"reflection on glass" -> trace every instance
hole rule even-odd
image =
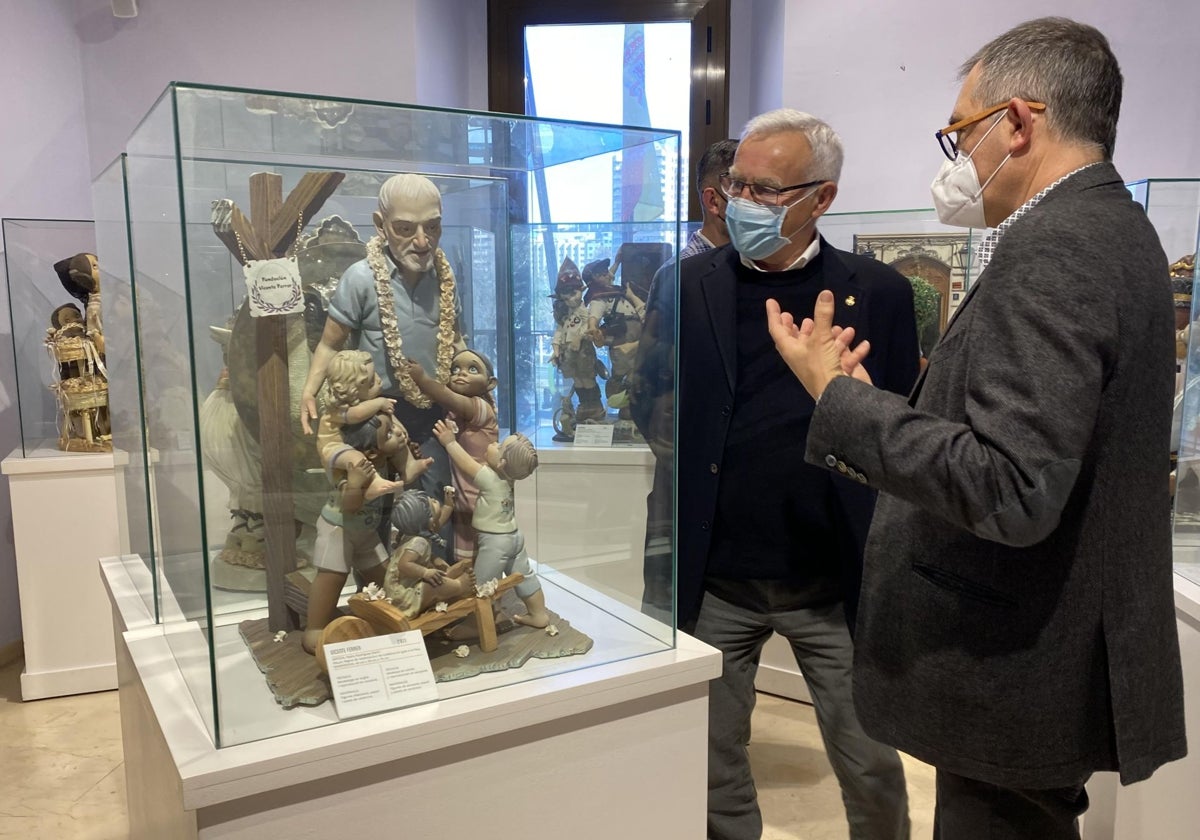
[[[597,157],[546,173],[544,191],[549,206],[542,221],[569,222],[634,222],[675,219],[676,208],[666,193],[679,168],[687,166],[690,90],[690,24],[684,21],[644,24],[547,25],[526,27],[526,114],[558,119],[671,128],[682,131],[682,160],[677,160],[656,145],[644,144],[627,148],[612,161]],[[554,125],[542,125],[542,132],[554,134]]]

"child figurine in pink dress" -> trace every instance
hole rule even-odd
[[[477,350],[463,349],[452,358],[448,383],[444,384],[430,377],[418,362],[409,361],[409,371],[414,381],[425,395],[448,411],[447,418],[457,426],[456,440],[473,460],[482,464],[489,444],[497,442],[499,433],[494,394],[497,383],[491,362]],[[452,477],[456,492],[453,524],[455,561],[473,561],[477,551],[477,536],[472,520],[479,493],[474,481],[452,460]]]

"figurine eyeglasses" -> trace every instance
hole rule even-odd
[[[953,123],[946,127],[935,132],[935,136],[947,158],[953,161],[957,154],[957,133],[965,128],[978,122],[1008,107],[1009,101],[1005,102],[986,109],[980,112]],[[1031,111],[1039,112],[1044,111],[1046,107],[1045,103],[1026,101],[1027,105]]]
[[[720,176],[720,188],[727,198],[740,197],[745,190],[749,189],[751,198],[757,203],[762,204],[778,205],[783,194],[824,183],[825,179],[818,179],[795,185],[780,187],[775,187],[762,184],[747,182],[733,177],[727,172]]]

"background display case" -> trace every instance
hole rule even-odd
[[[219,748],[336,722],[333,703],[282,710],[248,652],[243,622],[265,622],[273,632],[288,613],[279,579],[293,561],[302,568],[312,549],[313,527],[330,487],[316,457],[315,439],[298,430],[299,391],[324,317],[312,299],[309,313],[253,319],[243,309],[246,287],[235,242],[213,231],[214,202],[230,201],[255,223],[269,210],[282,238],[300,228],[299,260],[305,293],[331,289],[345,262],[331,275],[306,252],[314,233],[336,230],[335,264],[371,237],[380,184],[397,172],[418,172],[432,179],[443,195],[441,247],[457,278],[464,335],[495,362],[500,433],[522,431],[542,444],[547,423],[543,393],[549,382],[544,352],[547,276],[537,274],[569,252],[566,242],[587,232],[597,253],[628,242],[660,243],[669,257],[679,248],[679,133],[177,84],[171,86],[134,132],[123,158],[101,175],[93,195],[103,226],[101,264],[130,265],[128,276],[114,277],[109,330],[125,330],[132,339],[116,351],[130,359],[114,394],[114,437],[130,455],[124,488],[130,556],[147,569],[140,586],[210,736]],[[553,613],[593,641],[587,653],[527,661],[524,666],[437,683],[440,700],[674,648],[674,627],[641,612],[645,488],[637,474],[649,475],[649,451],[642,448],[632,470],[614,450],[598,450],[593,462],[572,473],[568,490],[538,472],[518,483],[517,516]],[[237,417],[261,446],[267,570],[223,570],[219,554],[229,536],[235,489],[221,479],[220,452],[206,436],[206,407],[227,370],[231,390],[264,381],[263,369],[276,371],[284,395],[278,405],[251,399],[258,416],[239,403]],[[649,222],[614,223],[612,190],[654,193],[661,215]],[[612,521],[607,529],[577,528],[575,509],[603,509],[615,495],[640,498],[633,520]],[[598,172],[609,186],[602,211],[569,203],[556,185],[579,187]],[[321,201],[286,203],[319,181]],[[285,449],[293,466],[282,470],[271,450]],[[540,542],[562,547],[554,558],[538,556]]]
[[[53,360],[45,343],[52,312],[61,305],[72,303],[82,307],[64,288],[53,268],[55,263],[79,253],[96,253],[96,239],[92,220],[2,219],[3,244],[17,383],[17,401],[21,435],[21,454],[25,457],[49,457],[63,454],[57,446],[61,419],[54,386],[58,381]]]
[[[1169,262],[1174,262],[1182,257],[1195,251],[1195,234],[1200,218],[1200,179],[1144,179],[1128,183],[1127,186],[1136,201],[1145,208],[1147,215],[1157,232]]]
[[[1177,571],[1193,581],[1200,581],[1200,504],[1200,472],[1195,463],[1200,451],[1196,436],[1197,420],[1200,415],[1200,367],[1197,362],[1196,330],[1192,329],[1183,335],[1188,348],[1184,359],[1179,360],[1173,429],[1172,452],[1177,454],[1174,518]],[[1176,281],[1194,282],[1194,266],[1180,265],[1184,258],[1194,257],[1197,244],[1197,230],[1200,225],[1200,179],[1144,179],[1128,183],[1128,188],[1136,201],[1143,206],[1159,237]],[[1194,324],[1198,316],[1193,297],[1189,320]]]
[[[1186,357],[1183,364],[1182,381],[1176,396],[1176,413],[1179,418],[1174,509],[1174,551],[1176,572],[1200,586],[1200,330],[1196,326],[1200,313],[1197,307],[1197,293],[1200,289],[1200,273],[1196,269],[1193,257],[1192,276],[1192,296]],[[1193,219],[1200,215],[1200,182],[1195,182],[1199,191],[1193,196],[1197,199],[1190,209]],[[1193,256],[1200,248],[1200,222],[1194,243]],[[1188,213],[1188,207],[1176,208],[1172,215],[1181,216]]]
[[[933,208],[851,213],[828,213],[819,220],[819,232],[834,246],[853,253],[871,256],[893,267],[913,282],[918,319],[920,344],[923,354],[928,354],[971,285],[976,251],[987,231],[948,226],[940,223]]]

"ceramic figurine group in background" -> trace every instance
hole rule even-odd
[[[569,257],[561,263],[552,295],[556,328],[552,340],[551,363],[557,368],[562,381],[561,403],[554,415],[555,441],[573,441],[577,424],[607,422],[609,409],[617,410],[615,440],[632,440],[637,436],[629,415],[629,388],[650,286],[654,273],[670,257],[671,246],[658,243],[625,243],[618,249],[615,261],[606,258],[587,263],[581,272]],[[607,348],[611,371],[597,357],[596,348]],[[599,380],[604,380],[604,402],[600,398]],[[621,282],[615,280],[619,269]]]
[[[80,253],[56,263],[54,269],[66,291],[84,305],[83,311],[73,302],[57,307],[52,313],[45,343],[55,362],[56,382],[51,386],[57,397],[60,415],[58,449],[76,452],[107,452],[113,450],[109,417],[107,373],[104,362],[104,342],[101,314],[100,276],[96,257],[89,253]]]

